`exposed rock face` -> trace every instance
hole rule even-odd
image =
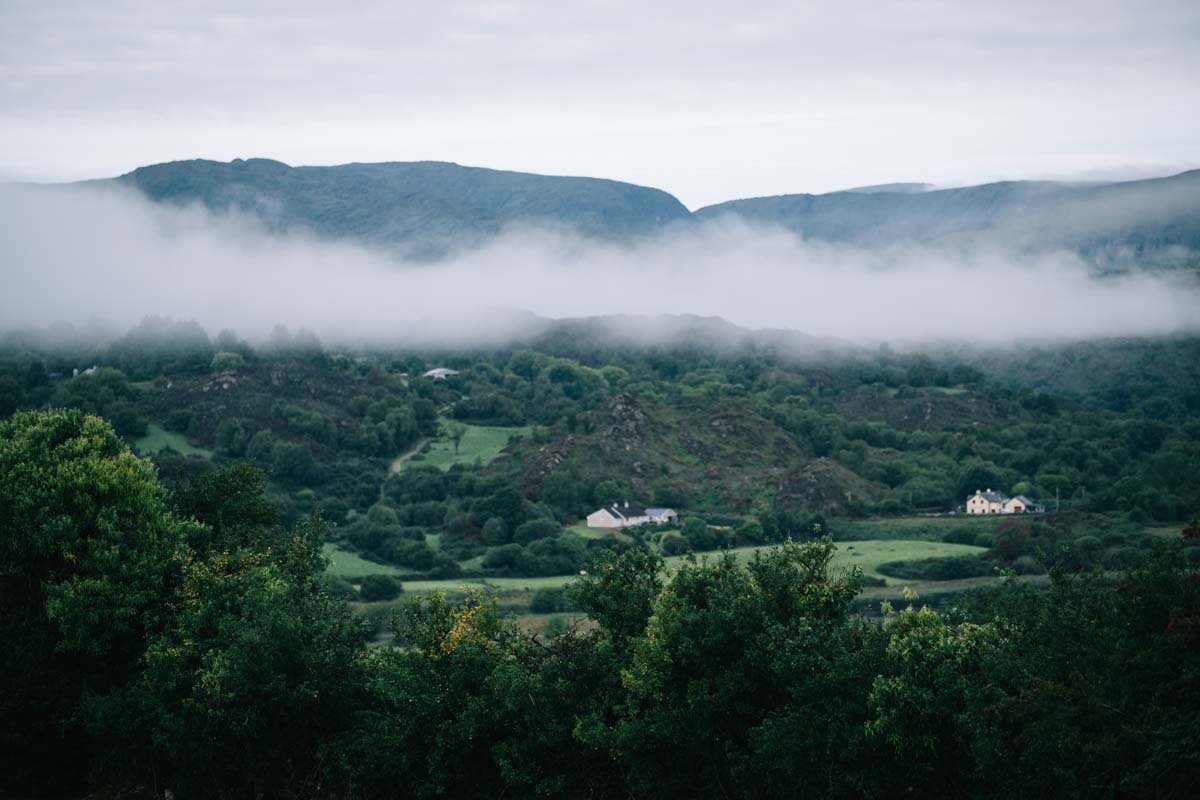
[[[236,374],[232,371],[226,371],[213,376],[201,388],[202,392],[228,390],[236,386],[238,382]]]
[[[687,452],[691,455],[701,459],[707,458],[711,453],[711,449],[702,441],[698,439],[686,430],[680,430],[678,434],[678,438],[681,444]]]
[[[543,483],[568,456],[575,442],[575,435],[569,435],[557,442],[543,446],[537,452],[528,462],[522,477],[522,492],[527,495],[534,495],[539,491]]]
[[[779,484],[776,500],[779,507],[790,510],[804,510],[825,513],[842,513],[848,510],[856,497],[863,500],[875,499],[878,489],[852,471],[829,459],[821,458],[807,463],[800,469],[785,476]]]
[[[610,455],[615,451],[632,451],[641,447],[645,439],[649,423],[647,415],[642,411],[637,402],[632,396],[622,393],[614,397],[609,404],[610,425],[604,435],[602,446],[606,455]]]

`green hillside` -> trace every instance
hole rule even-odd
[[[734,200],[696,210],[694,217],[703,221],[731,214],[752,222],[779,225],[810,239],[871,246],[903,243],[971,247],[983,244],[1034,252],[1068,247],[1101,272],[1159,268],[1195,268],[1200,265],[1200,173],[1200,169],[1166,178],[1105,184],[1074,184],[1026,181],[1006,182],[924,192],[848,191],[819,195],[797,194]]]
[[[277,161],[256,158],[225,163],[202,160],[181,161],[142,167],[114,181],[137,190],[152,200],[180,204],[200,203],[216,212],[235,211],[252,215],[274,230],[304,229],[324,237],[353,239],[368,244],[385,246],[409,257],[428,258],[481,242],[508,226],[520,224],[563,227],[591,236],[624,237],[647,233],[690,214],[677,199],[662,191],[604,179],[549,176],[470,167],[441,162],[354,164],[325,167],[292,167]]]

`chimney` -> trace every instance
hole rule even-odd
[[[625,500],[624,505],[625,508],[628,508],[629,506],[628,500]]]

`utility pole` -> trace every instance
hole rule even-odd
[[[1058,513],[1060,506],[1060,489],[1056,486],[1056,497],[1055,512]]]

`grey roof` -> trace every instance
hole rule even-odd
[[[1002,492],[994,492],[990,491],[978,491],[976,492],[989,502],[996,502],[1003,503],[1008,499]]]
[[[646,509],[639,505],[631,504],[627,503],[614,503],[609,509],[625,519],[636,517],[646,516]]]
[[[1018,495],[1013,498],[1011,498],[1019,501],[1027,506],[1035,506],[1040,504],[1033,500],[1023,495]]]
[[[677,513],[673,510],[675,509],[654,507],[645,509],[647,515],[654,517],[660,517],[669,513],[673,514]]]

